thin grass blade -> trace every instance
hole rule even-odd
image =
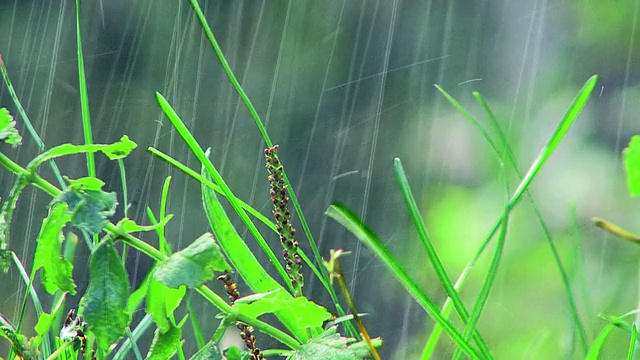
[[[326,214],[340,224],[370,249],[376,255],[407,291],[427,313],[430,317],[436,321],[452,339],[467,355],[473,359],[479,359],[483,358],[468,342],[464,340],[459,331],[441,314],[439,310],[420,288],[380,239],[361,221],[355,213],[342,204],[335,203],[327,209]]]
[[[406,205],[408,212],[420,239],[439,280],[447,294],[452,300],[455,308],[464,324],[467,325],[469,320],[469,315],[458,293],[454,288],[452,283],[439,257],[431,240],[410,187],[401,162],[400,158],[394,158],[394,171],[397,183]],[[491,358],[492,356],[486,343],[477,330],[473,330],[473,336],[485,358]]]

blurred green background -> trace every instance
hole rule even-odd
[[[370,333],[386,340],[381,353],[384,359],[416,359],[434,324],[371,253],[322,213],[334,200],[346,203],[366,220],[439,304],[446,298],[411,226],[393,176],[392,158],[401,157],[430,233],[451,277],[456,278],[502,210],[504,193],[499,164],[480,135],[432,86],[438,83],[488,125],[470,93],[477,90],[489,101],[516,154],[521,170],[526,170],[557,125],[578,89],[593,73],[602,75],[590,102],[531,188],[568,270],[581,317],[590,343],[606,323],[597,314],[619,315],[638,307],[639,246],[614,238],[591,226],[590,217],[602,216],[637,232],[638,201],[628,197],[620,155],[631,135],[640,132],[637,119],[640,108],[640,0],[494,1],[199,1],[230,64],[281,149],[280,154],[324,256],[334,247],[355,252],[343,263],[360,311],[372,314],[364,319]],[[237,195],[268,215],[270,208],[260,135],[214,56],[187,1],[113,0],[82,3],[82,29],[94,141],[111,143],[127,133],[140,147],[126,160],[131,219],[147,224],[146,206],[158,212],[161,186],[167,174],[173,176],[168,212],[176,215],[166,230],[175,250],[181,248],[209,229],[201,207],[199,185],[144,151],[153,145],[197,169],[197,163],[161,114],[153,95],[158,90],[168,98],[202,145],[212,147],[212,159]],[[563,359],[580,357],[557,267],[528,201],[523,201],[512,214],[504,259],[479,327],[497,359]],[[74,1],[0,0],[0,52],[26,111],[48,146],[82,141],[76,55]],[[10,245],[30,267],[36,236],[50,198],[30,188],[18,203]],[[0,311],[14,321],[25,290],[14,268],[0,280]],[[132,283],[139,284],[152,263],[146,257],[131,252],[127,264]],[[87,249],[79,250],[74,273],[80,292],[66,304],[75,306],[86,286]],[[625,357],[629,337],[615,329],[605,348],[608,359]],[[98,176],[105,180],[109,191],[122,191],[116,165],[100,158]],[[28,135],[19,149],[2,149],[23,166],[38,153]],[[480,287],[488,262],[484,257],[462,294],[471,303]],[[59,161],[63,173],[72,178],[86,176],[84,156]],[[217,327],[216,310],[195,296],[206,335]],[[330,303],[318,281],[308,280],[306,295],[326,304]],[[0,170],[0,196],[6,197],[14,179],[10,173]],[[0,90],[0,105],[17,114],[4,85]],[[438,349],[441,358],[449,358],[456,349],[444,340]],[[197,350],[189,332],[184,347],[188,355]],[[27,328],[30,332],[35,321],[30,307]],[[513,191],[518,182],[513,172],[508,172]],[[157,245],[157,238],[147,233],[142,239]],[[258,338],[259,347],[268,347],[267,338]],[[26,133],[22,120],[17,118],[20,131]],[[44,166],[41,175],[53,178]]]

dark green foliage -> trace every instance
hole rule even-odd
[[[155,278],[159,281],[172,288],[176,288],[183,285],[193,288],[201,285],[207,281],[213,279],[215,272],[231,271],[230,267],[226,261],[219,247],[210,233],[206,233],[201,236],[192,243],[186,248],[173,254],[159,265],[155,273]]]
[[[91,255],[89,265],[89,286],[81,301],[80,311],[88,325],[90,330],[96,337],[97,343],[101,348],[106,349],[122,337],[131,319],[126,310],[130,287],[127,275],[120,258],[110,239],[105,239],[98,246]]]

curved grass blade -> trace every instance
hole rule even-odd
[[[270,138],[264,125],[252,103],[235,76],[219,46],[209,25],[199,5],[197,0],[189,0],[200,23],[215,53],[231,83],[234,87],[250,113],[267,147],[272,147],[273,143]],[[303,231],[309,242],[316,264],[318,264],[323,279],[328,285],[329,276],[326,270],[321,266],[322,260],[319,250],[311,232],[294,190],[285,171],[283,169],[283,178],[288,191],[291,202],[299,218]],[[342,311],[339,305],[337,294],[333,288],[325,285],[325,287],[339,312]],[[343,317],[344,312],[338,314]]]
[[[358,217],[358,216],[345,206],[339,203],[335,203],[329,207],[325,213],[327,215],[339,223],[374,252],[377,256],[402,285],[405,289],[427,313],[430,317],[436,321],[459,347],[472,359],[479,359],[483,358],[462,336],[449,321],[441,314],[439,310],[408,274],[399,262],[394,257],[389,250],[383,243]]]
[[[263,251],[275,267],[283,280],[288,279],[288,275],[279,261],[247,214],[243,211],[237,199],[231,190],[195,139],[178,115],[164,97],[160,93],[156,93],[156,98],[160,106],[169,120],[210,176],[216,184],[220,187],[231,206],[241,219],[250,232],[254,237]]]
[[[577,95],[566,113],[551,137],[546,144],[541,150],[538,156],[525,175],[522,179],[517,189],[511,197],[509,201],[509,211],[514,208],[521,198],[562,139],[585,105],[589,97],[597,82],[598,76],[594,75],[586,82]],[[455,285],[455,289],[458,290],[463,286],[471,270],[475,265],[493,237],[500,227],[503,215],[501,215],[491,229],[485,238],[474,256],[458,278]],[[574,322],[577,328],[582,347],[585,353],[587,348],[586,335],[579,319],[576,306],[572,296],[569,296],[569,304]],[[425,346],[421,359],[429,358],[435,348],[441,329],[437,325]],[[536,215],[543,225],[543,230],[548,243],[550,240],[550,234],[547,227],[541,219],[539,211],[536,211]],[[447,317],[453,305],[448,299],[443,307],[442,313]],[[563,284],[567,290],[568,281],[568,277],[563,276]],[[515,160],[511,154],[510,161],[515,163]],[[502,138],[506,145],[504,135]]]
[[[394,173],[409,214],[420,239],[439,280],[446,292],[448,296],[452,299],[454,306],[463,322],[468,328],[472,329],[476,326],[468,326],[469,320],[469,315],[458,293],[454,288],[452,283],[432,243],[414,197],[411,190],[400,159],[395,157],[394,162]],[[491,358],[492,356],[486,343],[477,330],[473,330],[473,336],[485,358]]]

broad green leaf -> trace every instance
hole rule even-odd
[[[126,271],[112,241],[107,239],[101,242],[91,255],[89,263],[89,284],[87,290],[80,303],[80,311],[88,325],[88,329],[95,335],[98,344],[101,348],[106,349],[121,338],[130,322],[130,316],[126,311],[127,302],[130,288]]]
[[[67,203],[57,203],[50,208],[49,216],[44,220],[37,240],[37,246],[34,259],[35,270],[43,268],[42,278],[42,282],[47,292],[53,294],[59,289],[74,295],[76,292],[74,282],[72,276],[73,265],[61,255],[61,246],[64,239],[63,230],[64,226],[70,221],[72,215],[68,213]]]
[[[19,134],[15,126],[17,124],[6,108],[0,108],[0,139],[9,144],[15,147],[21,144],[22,137]]]
[[[627,175],[628,188],[632,196],[636,196],[640,195],[640,135],[636,135],[632,137],[628,147],[624,149],[623,154],[625,167]]]
[[[298,330],[313,327],[321,327],[324,322],[333,316],[323,307],[311,301],[304,297],[299,297],[293,298],[289,296],[282,291],[276,291],[268,294],[257,294],[238,299],[234,304],[235,308],[244,315],[254,318],[256,318],[264,314],[277,312],[283,309],[288,309],[293,314],[295,314],[294,322]]]
[[[223,360],[223,354],[217,346],[215,342],[211,341],[208,343],[189,359],[191,360]]]
[[[181,332],[181,328],[172,326],[165,332],[164,332],[158,328],[155,332],[154,338],[146,358],[148,360],[167,360],[173,355],[180,344]]]
[[[365,341],[357,342],[354,339],[342,337],[337,331],[337,326],[332,326],[320,335],[312,339],[307,343],[303,345],[286,359],[293,360],[360,360],[370,355],[368,346]],[[376,347],[381,346],[381,339],[371,339]]]
[[[152,277],[149,282],[146,300],[146,312],[151,315],[158,327],[163,333],[169,331],[171,325],[168,318],[179,305],[186,293],[186,289],[183,285],[174,290]]]
[[[173,254],[169,257],[161,262],[156,271],[154,277],[159,281],[172,288],[176,288],[182,285],[185,285],[191,288],[197,287],[214,277],[214,272],[231,271],[230,267],[226,261],[219,247],[210,233],[205,233],[184,249]]]
[[[98,179],[89,177],[71,181],[67,189],[59,195],[52,201],[51,206],[63,201],[68,204],[69,210],[73,215],[71,221],[72,225],[79,229],[86,231],[93,234],[101,231],[108,221],[107,218],[114,215],[117,206],[116,193],[114,192],[107,193],[102,190],[103,182]]]
[[[142,282],[136,290],[131,293],[128,299],[127,304],[127,313],[132,314],[135,312],[142,301],[147,295],[149,284],[150,279],[151,279],[153,274],[149,273]]]

